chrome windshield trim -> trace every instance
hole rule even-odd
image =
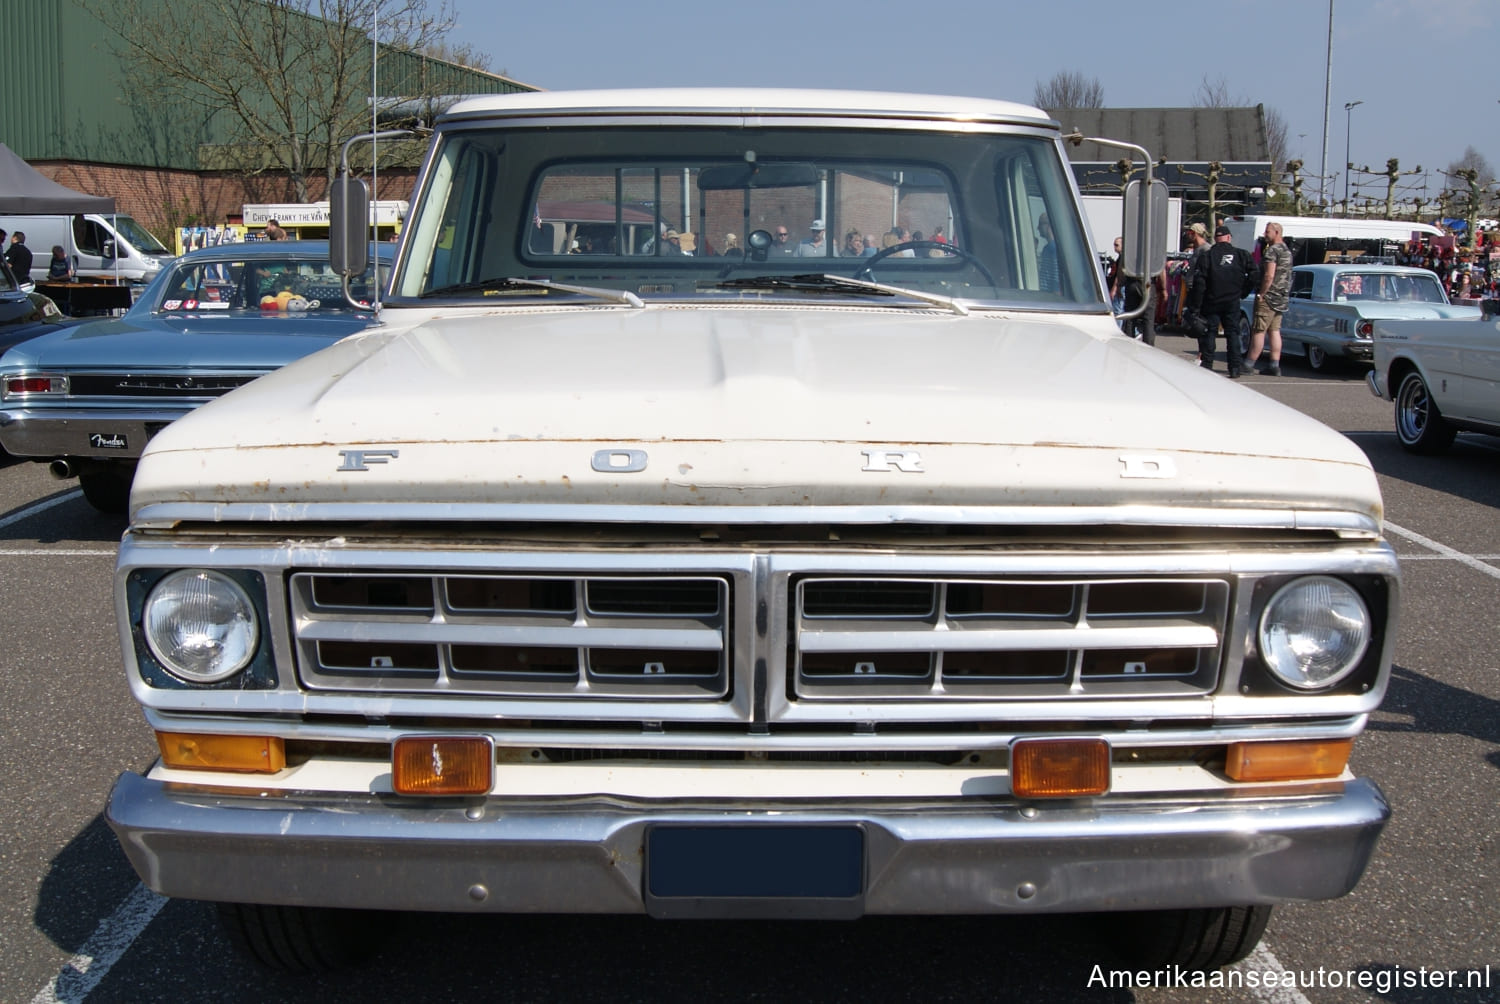
[[[160,502],[143,505],[135,512],[132,525],[138,528],[163,528],[186,522],[290,523],[295,522],[486,522],[668,524],[798,525],[812,523],[859,525],[930,524],[978,526],[1127,526],[1322,531],[1373,538],[1380,536],[1380,520],[1358,512],[1285,509],[1143,506],[968,507],[964,506],[647,506],[420,503],[395,502],[339,503]]]

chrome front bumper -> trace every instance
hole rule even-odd
[[[40,458],[69,457],[90,457],[113,460],[132,460],[140,457],[151,437],[162,428],[186,414],[207,401],[194,401],[181,407],[157,407],[149,410],[81,409],[64,411],[11,409],[0,411],[0,446],[13,455]],[[102,444],[93,440],[95,436],[104,437]]]
[[[448,912],[649,913],[664,916],[827,916],[1068,912],[1202,907],[1335,898],[1350,891],[1363,873],[1390,812],[1379,787],[1363,779],[1257,792],[1196,793],[1191,797],[1119,796],[1075,802],[1023,803],[1011,798],[843,803],[650,802],[606,797],[421,801],[386,796],[202,788],[123,774],[113,788],[106,815],[144,884],[163,895],[201,900]],[[861,850],[853,895],[819,892],[750,896],[734,891],[690,896],[652,883],[647,848],[653,830],[687,826],[722,832],[764,827],[794,841],[807,830],[836,830]],[[739,858],[727,856],[702,866],[730,877],[743,870]]]

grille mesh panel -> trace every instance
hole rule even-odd
[[[1230,595],[1229,583],[1217,579],[973,580],[808,577],[792,589],[792,676],[796,697],[806,699],[1070,696],[1184,695],[1211,691],[1216,681]]]
[[[729,683],[729,587],[726,579],[710,576],[571,577],[303,572],[290,577],[290,594],[300,673],[308,687],[323,689],[531,696],[697,698],[725,696]]]

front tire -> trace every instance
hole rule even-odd
[[[1443,418],[1432,398],[1430,389],[1419,371],[1411,370],[1401,380],[1394,399],[1394,413],[1395,427],[1399,442],[1409,452],[1424,455],[1438,454],[1450,447],[1456,436],[1456,429]]]
[[[1177,966],[1187,970],[1202,971],[1216,970],[1244,959],[1259,943],[1270,917],[1272,906],[1260,905],[1196,909],[1189,909],[1101,915],[1101,919],[1115,931],[1110,937],[1127,965],[1153,969]]]
[[[217,908],[221,929],[237,950],[263,968],[278,972],[306,974],[323,973],[350,966],[372,956],[380,947],[375,912],[280,905],[218,903]]]

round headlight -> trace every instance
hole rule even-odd
[[[171,573],[158,582],[146,599],[142,618],[146,644],[165,669],[184,680],[197,683],[211,683],[225,679],[244,668],[251,661],[258,644],[258,623],[252,600],[240,586],[222,573],[205,570],[188,570]]]
[[[1260,620],[1259,641],[1264,660],[1276,677],[1290,686],[1307,691],[1335,685],[1357,667],[1371,639],[1371,615],[1358,592],[1342,580],[1319,576],[1299,579],[1285,585],[1271,598]]]

